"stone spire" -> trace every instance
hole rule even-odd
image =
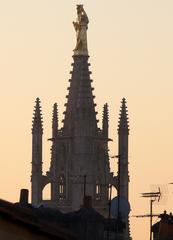
[[[42,116],[40,102],[39,98],[37,98],[35,107],[34,112],[32,128],[32,173],[31,180],[32,200],[32,204],[34,205],[38,205],[42,200],[42,154],[42,141],[43,129]]]
[[[71,72],[72,75],[70,81],[69,93],[67,96],[66,111],[64,112],[65,116],[64,121],[64,131],[67,135],[71,135],[75,134],[79,135],[81,131],[86,130],[87,135],[95,134],[97,130],[97,124],[95,107],[94,100],[95,97],[92,92],[94,88],[91,87],[91,81],[90,76],[91,72],[89,70],[88,56],[73,56],[74,61],[73,65],[73,69]],[[81,129],[79,129],[81,125]]]
[[[109,122],[109,115],[108,108],[108,104],[106,104],[108,103],[104,104],[103,110],[103,114],[102,127],[103,135],[104,137],[108,137]]]
[[[129,166],[128,159],[128,147],[129,127],[128,115],[127,111],[126,102],[125,98],[123,98],[121,103],[120,115],[118,129],[118,147],[119,165],[118,169],[119,183],[119,196],[125,198],[129,203],[129,179],[128,164]],[[124,233],[125,239],[130,239],[130,232],[129,221],[129,217],[127,216],[125,220],[124,218],[126,225],[126,229]]]
[[[62,136],[58,136],[59,146],[58,171],[59,177],[62,181],[60,188],[60,195],[59,204],[63,210],[63,203],[66,212],[69,203],[72,210],[77,210],[83,202],[84,191],[86,195],[92,196],[93,200],[94,206],[99,208],[103,213],[107,212],[108,191],[107,187],[109,179],[109,169],[107,166],[108,150],[105,146],[107,142],[106,138],[102,136],[101,132],[97,125],[97,123],[95,107],[93,91],[94,89],[91,85],[92,80],[90,78],[91,73],[89,69],[90,64],[88,62],[89,56],[86,41],[86,34],[88,19],[82,5],[78,5],[78,20],[76,24],[81,24],[77,30],[77,43],[74,51],[73,60],[70,83],[68,95],[65,97],[67,98],[66,109],[64,113],[63,127],[61,132]],[[86,180],[85,191],[82,182],[84,182],[84,176],[86,176]]]
[[[80,55],[74,55],[73,57],[74,61],[73,65],[73,69],[71,72],[71,77],[70,82],[69,93],[67,96],[66,111],[64,112],[65,116],[63,122],[64,122],[62,132],[64,139],[69,139],[72,153],[69,159],[71,166],[70,175],[72,176],[87,175],[87,182],[91,181],[94,183],[91,185],[87,185],[87,194],[93,195],[95,187],[95,175],[92,164],[97,153],[93,151],[95,140],[98,136],[98,131],[95,107],[93,91],[91,84],[92,80],[90,78],[91,71],[90,73],[89,69],[88,56]],[[72,205],[72,209],[77,209],[82,204],[83,194],[83,185],[81,185],[82,178],[79,178],[73,185],[70,181],[67,188],[72,190],[72,194],[69,195],[71,199]],[[70,190],[66,192],[70,193]]]
[[[122,132],[127,132],[125,133],[129,134],[129,126],[128,117],[128,113],[126,105],[126,100],[127,99],[123,98],[121,103],[122,103],[120,111],[120,115],[118,129],[118,134],[120,134]]]
[[[125,197],[127,200],[128,198],[128,185],[129,181],[128,170],[128,144],[129,126],[127,110],[125,97],[124,99],[123,97],[121,104],[122,103],[120,111],[120,115],[118,129],[118,151],[119,161],[120,167],[119,165],[120,183],[120,187],[119,192],[120,196]]]
[[[57,137],[58,133],[58,112],[57,103],[55,103],[53,107],[53,111],[52,122],[52,137],[53,139]]]

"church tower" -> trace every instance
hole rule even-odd
[[[58,118],[58,107],[56,102],[53,107],[52,126],[51,147],[51,157],[50,168],[46,175],[42,175],[42,139],[43,131],[40,102],[37,98],[34,114],[32,132],[32,175],[31,179],[32,185],[32,204],[37,205],[43,202],[42,197],[42,191],[47,184],[51,184],[51,199],[45,203],[58,207],[63,212],[78,210],[83,203],[83,199],[86,195],[92,197],[92,204],[95,209],[106,217],[108,216],[109,190],[109,186],[112,185],[118,190],[118,177],[113,176],[110,170],[108,142],[110,141],[109,136],[109,115],[108,104],[103,105],[102,126],[101,130],[98,126],[97,113],[95,109],[96,105],[94,101],[95,97],[93,91],[91,75],[87,42],[87,32],[89,20],[86,13],[83,8],[83,5],[77,5],[77,20],[73,23],[76,33],[76,46],[74,50],[71,77],[69,81],[67,100],[64,113],[63,126],[59,129]],[[128,135],[129,131],[127,113],[124,99],[123,98],[118,131],[119,141],[120,170],[119,174],[120,178],[119,191],[119,195],[128,199]]]

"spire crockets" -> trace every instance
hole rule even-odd
[[[53,106],[53,110],[52,123],[52,138],[55,139],[57,137],[58,133],[58,111],[57,104],[56,102]]]
[[[33,121],[32,128],[32,133],[36,132],[37,131],[41,131],[39,132],[43,133],[43,127],[42,116],[40,103],[40,99],[38,98],[36,98],[36,103],[34,111]]]
[[[108,103],[104,104],[103,110],[103,114],[102,127],[103,135],[104,137],[108,137],[108,133],[109,123],[109,115],[108,108],[108,104],[106,104]]]
[[[122,103],[120,111],[120,112],[119,116],[120,115],[119,119],[118,132],[120,135],[120,132],[124,131],[128,133],[126,134],[129,134],[129,124],[128,117],[128,113],[126,105],[126,100],[127,99],[123,98],[121,103]]]
[[[90,136],[91,132],[95,134],[97,130],[97,124],[95,108],[94,100],[95,96],[93,96],[93,92],[92,94],[93,89],[91,86],[92,79],[91,81],[90,76],[91,72],[89,70],[88,56],[78,56],[76,55],[72,57],[74,58],[73,69],[71,72],[72,75],[70,81],[69,93],[67,96],[66,111],[64,112],[65,116],[64,123],[64,132],[68,135],[70,135],[74,133],[77,127],[78,129],[80,126],[87,131]],[[75,134],[80,134],[79,132]],[[86,129],[89,128],[90,130]]]

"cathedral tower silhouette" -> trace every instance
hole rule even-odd
[[[92,81],[90,77],[91,73],[89,69],[87,40],[88,18],[84,10],[82,5],[77,5],[77,21],[73,23],[76,31],[77,39],[76,47],[74,51],[69,90],[67,97],[66,108],[64,114],[63,127],[59,129],[58,122],[58,108],[56,102],[53,107],[52,128],[52,137],[51,155],[50,170],[43,176],[42,169],[43,160],[42,157],[42,146],[43,128],[41,107],[40,101],[37,97],[34,113],[32,129],[32,174],[31,178],[32,190],[32,205],[38,205],[43,202],[42,195],[42,191],[47,184],[51,183],[51,198],[47,203],[53,206],[57,206],[62,212],[67,212],[79,209],[83,202],[83,198],[87,195],[92,197],[92,204],[95,209],[106,217],[108,216],[109,200],[109,186],[112,185],[117,189],[120,197],[129,198],[128,153],[128,141],[129,129],[126,102],[124,98],[122,101],[118,129],[118,145],[119,167],[118,176],[114,176],[110,169],[108,142],[110,141],[109,136],[109,119],[108,106],[106,103],[103,108],[102,129],[98,127],[97,113],[95,109],[96,105],[94,99]]]

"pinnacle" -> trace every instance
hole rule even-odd
[[[57,137],[58,127],[58,109],[57,104],[56,102],[53,106],[53,110],[52,123],[52,137],[55,138]]]
[[[103,135],[106,137],[108,137],[108,133],[109,123],[109,117],[108,104],[106,104],[108,103],[104,104],[103,108],[103,112],[102,127]]]
[[[108,105],[106,102],[103,107],[103,120],[107,120],[108,122],[109,118],[109,114]]]
[[[58,108],[57,103],[54,103],[53,108],[53,110],[52,123],[54,120],[58,120]]]
[[[39,98],[36,98],[34,110],[33,117],[32,132],[33,134],[36,130],[40,130],[42,134],[43,132],[43,128],[42,115],[40,103],[41,103]]]
[[[123,130],[123,131],[127,131],[128,134],[129,130],[129,125],[128,116],[128,112],[126,104],[126,100],[124,97],[121,102],[121,106],[120,113],[118,129],[118,133]]]

